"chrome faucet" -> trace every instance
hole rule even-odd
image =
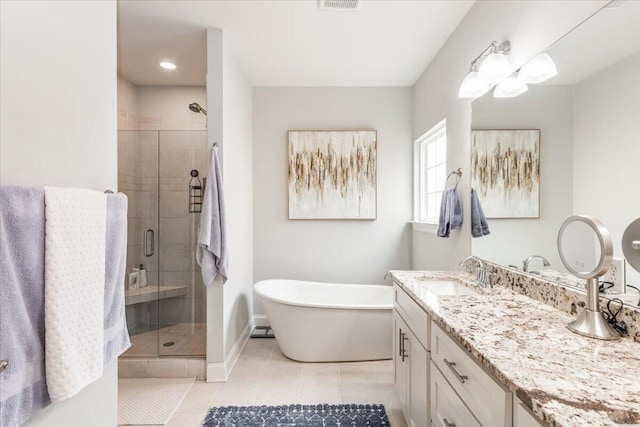
[[[476,264],[475,272],[476,278],[476,283],[483,287],[491,287],[489,277],[493,274],[487,271],[486,264],[482,259],[476,256],[469,256],[462,260],[459,265],[466,268],[468,262],[470,261]]]
[[[543,261],[543,265],[544,267],[548,267],[551,265],[548,260],[544,257],[539,255],[534,255],[529,257],[523,261],[523,272],[528,272],[529,270],[529,264],[532,260],[537,259],[539,259]]]

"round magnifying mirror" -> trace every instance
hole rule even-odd
[[[598,219],[584,215],[577,215],[569,218],[562,224],[558,236],[558,250],[563,263],[569,272],[580,278],[589,279],[601,276],[609,269],[613,254],[612,242],[608,231]]]
[[[626,229],[622,238],[622,249],[627,262],[636,270],[640,272],[640,217],[631,223]]]
[[[569,218],[563,223],[558,234],[558,248],[561,259],[566,268],[575,276],[586,279],[587,304],[576,320],[568,324],[568,328],[574,332],[588,337],[606,340],[620,339],[620,335],[610,326],[599,308],[599,288],[598,277],[602,276],[610,267],[613,254],[612,240],[608,231],[600,221],[593,217],[584,215],[577,215]]]

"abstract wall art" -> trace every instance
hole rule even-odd
[[[540,129],[518,129],[516,130],[471,130],[471,185],[477,192],[487,218],[539,218],[540,176]]]
[[[289,219],[345,219],[372,220],[376,219],[377,205],[377,131],[289,131],[288,136],[288,205]]]

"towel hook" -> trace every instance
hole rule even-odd
[[[458,168],[450,173],[447,177],[445,184],[445,189],[446,187],[450,177],[453,175],[456,175],[457,177],[456,182],[454,188],[457,188],[458,184],[463,173],[461,168]]]

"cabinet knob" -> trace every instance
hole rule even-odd
[[[7,360],[0,360],[0,373],[4,371],[5,371],[9,364],[9,361]]]
[[[444,423],[446,427],[455,427],[456,425],[457,424],[448,422],[446,418],[443,418],[443,423]]]

